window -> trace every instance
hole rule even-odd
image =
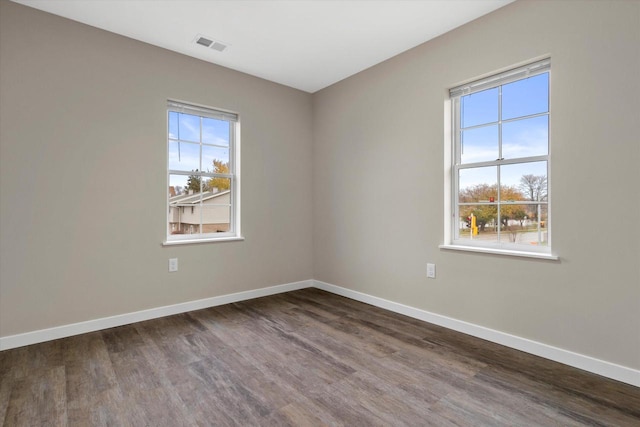
[[[177,102],[168,101],[168,149],[167,174],[168,188],[166,244],[221,240],[234,240],[240,238],[239,193],[240,189],[239,174],[239,123],[237,114]]]
[[[464,85],[450,90],[453,128],[452,177],[452,205],[451,244],[454,246],[509,253],[550,254],[549,175],[549,88],[550,60],[544,60]]]

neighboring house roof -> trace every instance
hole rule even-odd
[[[226,190],[221,192],[216,192],[216,193],[209,191],[202,193],[187,194],[183,194],[178,196],[170,197],[169,202],[170,205],[193,205],[197,204],[201,201],[206,201],[220,197],[226,194],[230,193],[230,190]]]

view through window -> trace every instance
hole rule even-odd
[[[549,239],[549,86],[550,60],[545,60],[452,89],[454,127],[453,186],[454,219],[453,244],[534,252],[550,252]]]
[[[168,206],[167,241],[206,239],[237,236],[239,232],[239,225],[236,217],[238,192],[236,140],[237,115],[225,112],[169,101],[168,108]]]

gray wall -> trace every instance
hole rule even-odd
[[[0,337],[91,319],[312,278],[627,366],[640,369],[640,228],[635,218],[640,210],[640,145],[637,140],[640,105],[640,1],[595,2],[520,1],[315,94],[304,93],[0,0]],[[561,257],[560,263],[438,250],[443,238],[444,184],[444,107],[448,87],[549,53],[552,59],[551,138],[554,251]],[[161,248],[165,227],[165,99],[175,98],[238,111],[242,117],[243,242]],[[427,261],[437,263],[437,280],[427,280],[424,273]],[[180,272],[167,274],[167,258],[179,257]]]
[[[2,0],[0,4],[0,163],[0,337],[7,335],[312,278],[311,95]],[[169,97],[239,112],[242,123],[242,190],[243,242],[164,247],[166,194],[166,101]],[[179,272],[168,274],[168,258],[179,257]]]
[[[314,278],[326,282],[637,369],[640,365],[640,190],[640,145],[639,141],[640,103],[640,2],[634,1],[519,1],[324,90],[314,94]],[[551,55],[551,178],[554,252],[561,257],[560,263],[438,250],[443,241],[444,181],[444,103],[450,86],[545,55]],[[437,263],[437,280],[426,279],[426,262]]]

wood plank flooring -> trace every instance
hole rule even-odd
[[[308,289],[164,318],[0,352],[0,418],[5,426],[426,426],[640,426],[640,389],[611,380],[315,289]]]

